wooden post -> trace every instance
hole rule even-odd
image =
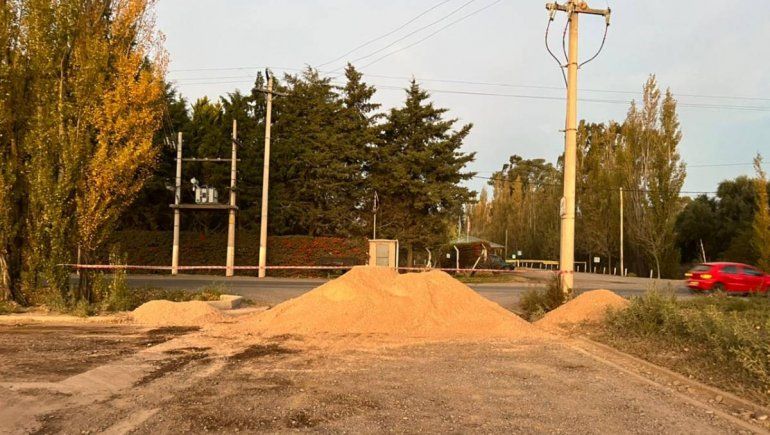
[[[226,276],[231,278],[234,274],[235,237],[236,201],[237,158],[237,120],[233,118],[232,133],[231,174],[229,203],[230,207],[228,225],[228,238],[226,258]]]
[[[181,132],[178,133],[176,167],[175,190],[175,200],[173,236],[172,261],[172,275],[178,275],[180,227],[180,211],[179,206],[181,202],[181,187],[182,165],[182,151],[183,141]]]

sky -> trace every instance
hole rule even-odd
[[[380,87],[375,98],[385,109],[402,104],[409,79],[414,76],[431,94],[432,100],[460,122],[475,124],[463,151],[476,153],[476,160],[468,167],[482,177],[500,169],[512,154],[553,161],[562,153],[565,112],[563,80],[556,63],[545,50],[544,37],[548,19],[543,0],[517,0],[159,0],[156,10],[158,28],[165,36],[165,47],[170,56],[169,77],[188,102],[204,96],[214,99],[236,89],[249,91],[255,73],[268,65],[276,73],[294,72],[309,65],[333,76],[348,60],[365,73],[365,81]],[[612,8],[612,21],[602,53],[579,71],[579,98],[612,102],[579,101],[577,117],[593,122],[624,119],[631,100],[640,98],[642,85],[651,73],[656,75],[661,89],[670,88],[680,104],[679,113],[683,137],[679,150],[688,167],[683,193],[714,192],[721,180],[754,173],[750,163],[758,151],[770,161],[770,60],[767,51],[770,29],[763,17],[770,16],[770,2],[745,1],[589,0],[592,8]],[[603,18],[585,15],[580,18],[580,59],[585,60],[598,50],[604,30]],[[560,55],[565,16],[561,13],[552,24],[549,39],[553,50]],[[474,178],[468,185],[477,191],[486,184],[483,178]],[[352,49],[376,40],[348,54]]]

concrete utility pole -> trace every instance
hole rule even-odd
[[[560,256],[560,270],[562,290],[565,294],[570,292],[574,286],[574,243],[575,209],[576,157],[577,107],[578,35],[579,14],[609,16],[610,10],[590,9],[585,1],[575,0],[569,0],[566,4],[552,3],[546,4],[546,9],[553,14],[557,11],[562,11],[568,13],[569,27],[569,44],[567,70],[567,108],[565,134],[564,174],[564,191],[561,203],[561,233]]]
[[[181,200],[181,188],[182,166],[182,132],[178,133],[176,166],[175,189],[175,199],[174,218],[173,237],[172,260],[172,275],[178,275],[179,255],[180,225],[180,215],[181,211],[179,207]]]
[[[230,204],[228,227],[228,238],[226,258],[226,276],[230,277],[234,275],[235,236],[236,202],[237,155],[237,120],[233,118],[232,137],[231,170],[230,191],[229,205]]]
[[[273,77],[267,70],[266,110],[264,156],[262,194],[260,232],[259,266],[258,277],[262,278],[266,276],[267,238],[268,208],[269,170],[270,149],[271,139],[270,133],[271,129],[271,119],[273,86]]]
[[[624,258],[624,211],[623,188],[621,187],[619,188],[620,212],[620,275],[625,277]]]

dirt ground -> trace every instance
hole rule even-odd
[[[123,325],[63,324],[37,324],[0,326],[0,433],[72,433],[285,432],[297,430],[331,432],[391,432],[646,433],[764,433],[767,428],[747,416],[712,405],[663,379],[642,377],[597,349],[584,350],[565,339],[514,340],[471,343],[437,343],[395,347],[362,346],[359,350],[323,350],[294,336],[273,341],[241,343],[182,328],[149,329]]]

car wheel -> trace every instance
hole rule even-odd
[[[711,291],[709,291],[709,293],[714,294],[721,294],[725,292],[725,285],[720,282],[718,282],[711,287]]]

